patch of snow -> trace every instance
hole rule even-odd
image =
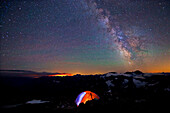
[[[106,77],[115,76],[120,76],[133,77],[137,78],[146,79],[140,74],[134,74],[136,73],[128,74],[123,74],[119,73],[121,74],[108,73],[107,72]]]
[[[65,106],[63,105],[61,106],[62,110]]]
[[[124,79],[123,84],[126,84],[130,81],[128,79]]]
[[[105,76],[101,76],[99,77],[105,79]]]
[[[147,83],[145,82],[143,82],[139,80],[133,79],[133,82],[136,86],[136,88],[144,87]]]
[[[128,77],[132,77],[134,75],[130,74],[121,74],[124,76]]]
[[[156,85],[160,82],[157,82],[153,84],[148,84],[149,87],[151,87]]]
[[[124,79],[122,83],[122,84],[124,88],[128,88],[128,84],[129,80],[128,79]]]
[[[106,83],[108,86],[109,87],[114,87],[115,86],[112,82],[111,80],[107,80]]]
[[[111,89],[107,91],[109,92],[107,93],[111,93]]]
[[[120,74],[107,73],[106,77],[115,76],[119,76]]]
[[[30,100],[32,101],[27,101],[26,104],[38,104],[50,102],[48,101],[36,100]]]
[[[139,75],[140,76],[134,76],[134,78],[145,79],[144,77]]]

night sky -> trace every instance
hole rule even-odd
[[[63,72],[75,74],[75,73],[86,74],[105,73],[111,71],[121,72],[132,71],[138,69],[144,72],[170,72],[170,4],[170,0],[2,0],[0,8],[0,69],[21,70],[27,70],[53,72]]]

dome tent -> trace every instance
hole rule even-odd
[[[96,99],[98,100],[99,98],[100,97],[96,94],[90,91],[85,91],[81,93],[77,96],[77,97],[75,101],[75,102],[77,105],[78,107],[80,103],[84,103],[84,105],[87,101],[91,100]]]

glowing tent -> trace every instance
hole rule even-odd
[[[75,102],[77,105],[78,107],[80,103],[84,103],[84,105],[87,101],[91,100],[96,99],[98,100],[99,98],[100,97],[96,94],[90,91],[85,91],[81,93],[77,96],[77,97],[75,101]]]

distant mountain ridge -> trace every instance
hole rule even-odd
[[[27,70],[0,70],[0,76],[11,76],[16,77],[14,76],[18,77],[16,76],[21,77],[38,77],[51,75],[60,74],[64,74],[62,73],[57,73],[59,72],[54,73],[46,72],[38,72]]]

